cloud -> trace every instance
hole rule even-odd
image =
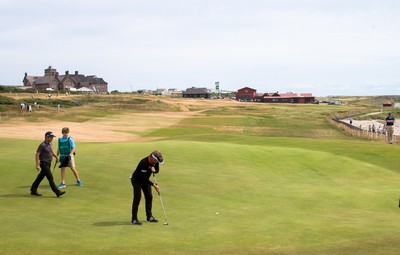
[[[377,91],[399,93],[398,89],[388,85],[379,90],[366,85],[374,82],[378,89],[379,84],[396,84],[398,75],[400,30],[399,2],[388,0],[345,1],[341,0],[270,0],[228,1],[194,0],[190,1],[176,0],[140,0],[130,1],[118,0],[111,2],[103,0],[61,1],[40,0],[36,1],[6,0],[0,2],[0,38],[0,58],[6,59],[0,66],[7,73],[1,77],[0,83],[7,84],[21,83],[23,73],[41,74],[49,64],[62,72],[69,69],[101,76],[109,82],[110,88],[122,91],[149,86],[170,86],[184,89],[191,84],[206,86],[219,79],[226,88],[238,89],[242,86],[253,86],[267,90],[280,86],[289,90],[326,91],[332,90],[362,93],[373,93]]]

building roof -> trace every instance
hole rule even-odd
[[[249,90],[255,91],[257,90],[249,87],[245,87],[238,90],[239,91],[248,89]]]
[[[55,79],[58,79],[54,76],[40,76],[35,79],[35,84],[48,84],[52,83]]]
[[[187,90],[181,93],[185,95],[190,94],[210,94],[209,90],[206,88],[197,88],[194,87],[186,89]]]
[[[26,76],[26,78],[25,76],[26,80],[28,80],[31,85],[35,80],[37,77],[38,76]]]
[[[73,75],[69,74],[67,75],[60,75],[58,76],[60,80],[61,81],[65,80],[68,76],[70,78],[77,84],[84,81],[85,79],[85,75],[80,74],[76,75]]]
[[[313,93],[300,93],[300,95],[299,95],[296,93],[288,92],[290,93],[281,93],[283,94],[275,93],[266,93],[268,94],[264,95],[264,98],[296,98],[313,97],[312,94]]]
[[[104,81],[103,78],[99,78],[95,75],[89,75],[91,76],[86,76],[84,80],[81,82],[86,82],[90,84],[106,84],[108,83]]]
[[[289,92],[287,93],[281,93],[283,94],[276,93],[278,94],[282,97],[296,97],[299,95],[297,93]]]

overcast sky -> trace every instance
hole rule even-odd
[[[216,81],[220,82],[220,89],[236,90],[248,86],[260,92],[310,92],[317,96],[336,95],[400,95],[400,1],[396,0],[149,0],[56,0],[0,0],[0,85],[21,85],[25,71],[30,75],[43,75],[45,67],[52,66],[61,74],[77,71],[86,75],[97,75],[109,83],[109,90],[129,91],[141,89],[202,87],[213,88]]]

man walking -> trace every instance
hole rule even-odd
[[[145,204],[147,220],[149,222],[158,222],[158,220],[152,216],[152,197],[151,187],[155,188],[157,192],[160,192],[160,189],[158,185],[149,180],[151,174],[155,174],[159,172],[159,164],[162,164],[164,161],[161,151],[154,151],[148,156],[144,158],[140,161],[131,177],[131,181],[133,188],[132,217],[131,223],[134,225],[142,225],[137,216],[138,212],[138,208],[140,203],[142,190],[145,197]]]
[[[393,117],[391,112],[389,112],[387,117],[386,118],[386,123],[387,135],[388,141],[391,145],[393,143],[393,139],[394,127],[395,118]]]
[[[56,162],[58,162],[58,158],[53,151],[51,142],[55,136],[51,131],[45,132],[45,139],[39,146],[37,150],[35,155],[36,167],[37,171],[41,170],[40,171],[37,177],[33,183],[30,190],[32,195],[37,196],[42,196],[37,190],[41,182],[45,176],[48,180],[52,190],[56,195],[58,197],[62,196],[66,191],[60,191],[57,187],[54,182],[53,176],[51,172],[51,167],[52,157],[56,157]]]

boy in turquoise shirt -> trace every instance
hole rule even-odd
[[[60,164],[61,172],[61,184],[57,187],[60,188],[64,188],[66,187],[65,176],[65,169],[67,166],[70,167],[77,181],[77,186],[82,186],[82,182],[80,180],[77,170],[75,166],[74,153],[75,155],[75,144],[73,139],[69,134],[69,128],[65,126],[62,130],[63,137],[62,135],[62,137],[58,139],[58,145],[57,156],[60,155],[60,159],[61,165]]]

